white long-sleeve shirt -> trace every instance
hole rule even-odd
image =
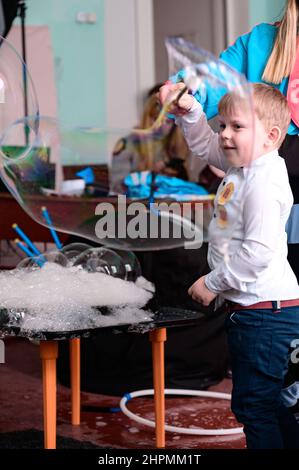
[[[248,168],[229,168],[224,154],[219,144],[219,137],[210,127],[199,103],[195,102],[190,112],[178,120],[190,148],[195,155],[203,159],[210,164],[227,172],[219,187],[215,198],[214,213],[209,228],[209,239],[208,262],[212,271],[205,277],[205,283],[208,289],[226,299],[246,306],[261,301],[285,300],[299,298],[299,287],[295,276],[287,260],[287,238],[285,227],[293,202],[293,198],[284,161],[275,150],[254,160]]]

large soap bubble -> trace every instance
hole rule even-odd
[[[141,275],[142,274],[140,262],[134,253],[130,251],[118,250],[112,250],[115,251],[122,259],[125,267],[126,273],[126,280],[128,281],[135,282]]]
[[[24,269],[33,270],[42,268],[46,263],[52,263],[57,264],[65,268],[68,264],[68,259],[62,252],[58,251],[50,251],[39,255],[31,257],[25,258],[17,264],[17,269]]]
[[[243,169],[250,167],[253,155],[254,141],[254,115],[252,99],[252,89],[250,84],[243,75],[239,73],[224,62],[216,58],[211,54],[180,38],[167,38],[166,45],[168,55],[170,72],[173,82],[182,82],[177,91],[172,91],[166,99],[164,106],[165,112],[177,104],[185,92],[191,93],[201,104],[208,119],[217,115],[220,106],[220,114],[217,121],[212,122],[213,129],[219,132],[222,127],[222,137],[214,143],[211,132],[205,132],[202,136],[202,142],[209,142],[198,148],[206,148],[210,163],[223,170],[226,175],[216,194],[217,203],[214,208],[213,218],[209,228],[208,239],[216,242],[218,246],[222,245],[223,255],[227,254],[227,248],[243,207],[245,190],[248,179],[249,172]],[[236,141],[228,127],[245,127],[247,132],[251,133],[245,147]],[[199,141],[201,137],[193,135],[193,142]],[[220,144],[222,148],[221,153],[217,153]],[[222,155],[221,160],[218,155]]]
[[[127,278],[126,277],[126,269],[123,262],[122,258],[118,254],[111,250],[106,248],[101,247],[99,248],[91,248],[85,251],[80,255],[79,255],[74,263],[74,266],[81,266],[89,272],[99,272],[115,277],[123,279]]]
[[[198,185],[188,186],[173,178],[161,180],[154,171],[138,172],[130,175],[130,181],[137,187],[148,189],[142,197],[127,197],[128,183],[121,194],[110,186],[111,179],[105,178],[105,168],[111,168],[111,159],[123,150],[123,139],[125,135],[125,149],[130,162],[130,155],[137,152],[141,144],[150,149],[154,157],[159,139],[165,139],[165,126],[169,122],[168,111],[179,96],[170,96],[154,123],[148,129],[103,129],[67,128],[56,119],[35,114],[17,119],[4,128],[0,140],[1,149],[9,147],[23,130],[27,129],[27,140],[20,154],[1,153],[1,178],[23,208],[34,220],[48,227],[52,226],[59,231],[75,234],[114,249],[123,250],[159,250],[179,247],[198,248],[207,236],[207,228],[213,212],[212,196],[198,190]],[[194,92],[197,87],[203,95],[211,87],[216,93],[216,98],[229,91],[235,93],[248,108],[248,116],[251,111],[250,91],[246,80],[221,61],[188,43],[175,41],[168,44],[171,74],[182,69],[182,78],[185,82],[186,88]],[[242,183],[238,180],[238,191],[228,191],[230,197],[234,195],[234,203],[231,211],[226,213],[225,203],[218,209],[219,219],[223,225],[223,245],[230,239],[233,228],[242,206]],[[70,165],[87,166],[84,171],[68,177]],[[96,163],[102,172],[99,177],[94,175],[90,167]],[[42,209],[46,205],[52,223],[45,219]],[[228,188],[223,187],[224,198]]]
[[[70,265],[74,264],[74,263],[78,257],[79,256],[85,251],[90,249],[92,247],[91,246],[85,243],[76,242],[65,245],[61,250],[61,251],[68,260]]]
[[[39,110],[37,97],[32,79],[28,70],[21,57],[11,44],[7,40],[0,36],[0,129],[2,131],[18,120],[30,115],[35,118],[35,124],[38,125],[38,120]],[[24,149],[28,140],[28,130],[25,125],[19,128],[12,141],[7,140],[1,147],[1,153],[7,156],[20,156],[24,153]]]
[[[1,156],[1,178],[23,208],[36,221],[49,227],[49,223],[43,215],[43,208],[46,207],[54,226],[57,230],[78,235],[116,249],[135,250],[151,250],[183,246],[184,241],[200,243],[202,238],[202,229],[191,220],[181,215],[183,209],[179,203],[173,204],[169,212],[169,204],[165,202],[158,206],[154,197],[134,201],[124,196],[109,193],[109,181],[102,180],[99,199],[91,198],[81,189],[77,190],[77,180],[67,180],[65,174],[68,168],[67,163],[77,164],[95,160],[107,166],[109,154],[125,131],[118,131],[75,129],[63,128],[57,120],[39,115],[38,119],[27,117],[19,120],[5,130],[1,139],[2,146],[12,139],[23,126],[29,129],[27,146],[21,157]],[[134,148],[136,143],[135,136],[139,130],[129,130],[127,146]],[[75,184],[76,191],[69,198],[64,192]],[[150,140],[150,133],[140,132],[143,139]],[[190,208],[186,208],[185,213],[191,216]],[[56,195],[64,195],[62,200]]]

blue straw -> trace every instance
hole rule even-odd
[[[14,240],[17,246],[29,257],[34,257],[34,253],[31,252],[27,246],[22,244],[22,242],[18,239],[16,239]]]
[[[47,223],[52,236],[57,248],[60,250],[63,246],[59,239],[59,238],[56,232],[53,227],[53,224],[47,209],[46,207],[42,207],[41,209],[45,220]]]
[[[30,251],[26,245],[22,245],[24,244],[18,239],[15,239],[15,242],[18,247],[28,256],[33,259],[35,263],[42,267],[44,263],[40,260],[33,256],[35,255]]]
[[[11,226],[22,239],[27,245],[30,250],[35,254],[39,256],[41,253],[36,247],[33,243],[23,231],[23,229],[22,231],[16,223]],[[30,256],[32,256],[31,254]]]

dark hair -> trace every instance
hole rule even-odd
[[[171,169],[176,173],[176,177],[184,180],[188,180],[189,179],[187,170],[185,165],[186,163],[183,159],[175,157],[165,164],[166,168],[170,168]]]

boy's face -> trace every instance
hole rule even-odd
[[[219,120],[220,128],[219,137],[220,145],[225,155],[230,166],[236,167],[249,166],[251,161],[270,151],[267,147],[268,137],[268,133],[255,113],[253,117],[251,112],[250,112],[238,107],[232,109],[230,113],[223,115],[219,115]]]

